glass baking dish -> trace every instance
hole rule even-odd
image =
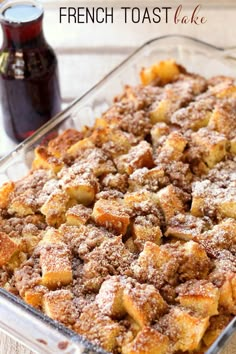
[[[233,50],[218,48],[190,37],[175,35],[158,37],[146,43],[137,50],[82,97],[76,100],[66,109],[41,128],[31,137],[21,144],[12,152],[0,161],[0,184],[6,181],[19,179],[25,175],[30,167],[33,157],[35,146],[46,143],[49,139],[67,128],[74,128],[79,129],[84,125],[92,125],[96,117],[106,110],[112,102],[113,97],[120,92],[125,84],[133,85],[139,82],[139,74],[140,69],[162,59],[173,58],[179,63],[187,67],[188,71],[196,72],[207,77],[220,74],[232,76],[236,76],[236,60],[233,55]],[[105,353],[105,352],[82,338],[75,333],[26,304],[18,298],[0,288],[0,329],[15,339],[21,342],[31,349],[39,353]],[[236,319],[234,319],[208,351],[207,354],[223,353],[228,354],[236,354]]]

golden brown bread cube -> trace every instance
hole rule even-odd
[[[184,352],[187,351],[191,351],[197,349],[202,338],[209,325],[209,317],[198,317],[191,314],[186,310],[175,306],[173,307],[168,315],[169,324],[173,329],[175,345],[174,346],[175,351],[179,350]]]
[[[170,344],[169,340],[167,336],[162,334],[156,330],[150,327],[146,326],[140,331],[136,337],[132,342],[127,344],[122,347],[122,354],[166,354],[169,352],[170,348]]]
[[[208,180],[202,180],[204,181],[195,182],[193,185],[191,213],[195,216],[202,216],[210,212],[210,216],[212,212],[222,217],[236,218],[236,191],[234,185],[227,182],[225,186],[223,187],[216,183],[212,183]]]
[[[220,102],[220,103],[216,105],[214,110],[210,118],[208,126],[212,129],[213,129],[222,134],[224,134],[227,139],[230,139],[235,138],[236,124],[234,112],[236,107],[235,102],[231,102],[227,100],[227,101]]]
[[[209,259],[203,246],[193,241],[189,241],[184,243],[180,247],[181,251],[183,254],[184,259],[184,263],[180,266],[178,270],[179,274],[181,280],[200,279],[205,279],[210,271],[211,263]]]
[[[143,85],[148,85],[154,82],[160,83],[161,85],[165,85],[165,84],[175,80],[176,78],[180,73],[180,66],[172,59],[168,59],[170,60],[161,61],[155,64],[148,68],[145,68],[141,70],[140,75],[141,81]]]
[[[168,125],[164,122],[158,122],[152,127],[151,132],[152,143],[155,147],[159,145],[160,144],[162,139],[161,138],[168,135],[170,133],[170,129],[169,125]]]
[[[49,152],[46,147],[42,146],[40,146],[35,148],[35,157],[32,163],[32,169],[42,169],[51,170],[56,174],[61,170],[64,165],[63,161],[54,156],[50,153]]]
[[[219,305],[219,306],[223,308],[225,314],[232,314],[236,315],[236,277],[235,273],[232,272],[231,274],[229,273],[226,278],[223,284],[220,288]]]
[[[15,254],[14,253],[18,251],[18,247],[17,243],[12,240],[5,232],[0,232],[0,266],[2,266],[10,261],[11,257]]]
[[[158,154],[157,161],[166,161],[171,162],[172,160],[179,161],[183,155],[183,152],[187,144],[187,140],[181,133],[177,132],[174,132],[170,133],[162,146],[159,150]]]
[[[144,167],[151,168],[152,168],[154,164],[153,159],[152,153],[152,149],[149,143],[145,141],[141,141],[139,144],[133,147],[129,150],[128,154],[119,156],[115,159],[115,163],[119,172],[122,173],[126,173],[129,175],[133,173],[136,169]]]
[[[143,210],[142,206],[146,205],[148,209],[149,205],[154,207],[157,208],[158,199],[157,198],[156,194],[149,191],[145,189],[140,189],[134,192],[124,194],[124,203],[127,208],[134,211],[134,213],[137,209],[139,212]]]
[[[48,225],[58,227],[63,223],[65,222],[65,214],[69,200],[69,196],[63,191],[58,190],[51,194],[46,201],[42,206],[40,210],[43,215],[45,215]]]
[[[52,289],[57,287],[61,285],[66,285],[72,282],[72,267],[70,259],[71,255],[65,243],[61,240],[61,236],[59,232],[54,232],[49,230],[45,235],[43,240],[41,241],[40,254],[40,263],[42,270],[42,285]]]
[[[226,82],[226,83],[219,84],[219,85],[215,87],[215,93],[217,98],[235,98],[236,96],[236,85],[235,87],[232,83],[230,84]],[[214,92],[214,88],[212,88],[213,93]]]
[[[184,307],[188,308],[200,314],[202,317],[213,316],[218,314],[218,305],[220,293],[218,288],[214,286],[211,282],[204,281],[198,280],[200,281],[189,281],[178,287],[178,292],[179,294],[176,300]]]
[[[44,294],[47,292],[47,288],[41,285],[38,285],[34,287],[34,288],[26,290],[24,294],[24,301],[30,305],[34,307],[39,308],[42,306],[42,302]]]
[[[164,314],[167,310],[168,306],[162,297],[159,292],[153,285],[145,284],[139,284],[137,283],[133,285],[132,284],[128,285],[124,288],[123,297],[123,304],[125,309],[130,316],[137,322],[140,327],[142,327],[149,324]]]
[[[99,309],[97,304],[92,304],[85,307],[81,315],[74,328],[75,331],[84,336],[89,340],[98,344],[107,351],[111,352],[115,350],[118,345],[117,340],[119,336],[123,333],[125,329],[117,322],[114,321],[107,316],[102,314]]]
[[[66,224],[68,225],[75,226],[79,226],[82,224],[86,224],[87,222],[90,218],[92,214],[92,209],[88,208],[81,204],[77,204],[79,205],[75,205],[67,210],[66,215]]]
[[[230,152],[234,155],[236,155],[236,137],[231,140],[230,141]]]
[[[184,212],[184,207],[180,194],[180,190],[176,187],[171,184],[166,187],[162,189],[157,193],[157,197],[159,201],[160,206],[164,214],[166,222],[168,223],[168,222],[175,214]]]
[[[140,254],[138,259],[138,263],[143,269],[147,269],[148,267],[159,268],[163,267],[166,263],[171,260],[172,257],[170,253],[164,249],[157,245],[151,242],[147,241],[144,246],[143,250]]]
[[[132,225],[132,235],[135,243],[141,251],[143,249],[144,243],[148,241],[152,242],[156,244],[160,244],[161,242],[162,232],[159,225],[158,224],[158,218],[153,215],[149,214],[151,215],[137,217]]]
[[[130,218],[124,207],[120,201],[114,200],[99,199],[95,204],[93,210],[92,216],[97,224],[108,228],[112,228],[116,233],[124,235],[130,222]]]
[[[157,106],[154,110],[150,111],[150,120],[152,124],[160,123],[161,122],[168,123],[171,110],[172,110],[172,102],[171,100],[167,98],[160,101]]]
[[[80,132],[74,129],[68,129],[53,139],[49,141],[48,146],[48,152],[58,158],[64,157],[68,149],[77,142],[81,140],[83,137],[83,133]]]
[[[41,245],[46,244],[63,244],[63,233],[53,228],[48,228],[42,235],[42,239],[40,243]]]
[[[137,170],[129,176],[129,191],[131,192],[135,191],[139,191],[143,188],[147,189],[148,191],[157,192],[163,184],[165,184],[168,178],[165,176],[165,172],[163,168],[160,166],[149,169],[145,167]]]
[[[34,214],[37,208],[37,204],[31,189],[29,189],[17,195],[12,197],[8,205],[8,210],[7,210],[9,214],[14,215],[21,217],[23,217]]]
[[[91,137],[95,145],[101,148],[101,147],[106,151],[114,158],[118,157],[119,155],[128,153],[128,152],[133,144],[137,142],[135,137],[131,134],[123,131],[117,128],[112,127],[113,123],[112,123],[115,118],[114,118],[109,126],[105,128],[101,128],[94,131]]]
[[[233,185],[232,188],[229,188],[225,190],[225,195],[217,201],[217,209],[220,215],[222,216],[236,219],[236,201],[235,194],[236,196],[235,188]]]
[[[69,147],[66,152],[69,157],[76,158],[79,154],[85,150],[94,148],[95,146],[93,142],[90,137],[87,137],[80,140]]]
[[[42,301],[42,305],[43,309],[46,314],[46,315],[55,320],[63,323],[68,326],[73,325],[75,322],[76,313],[76,309],[74,305],[73,304],[73,295],[71,291],[70,290],[60,289],[61,290],[51,291],[46,293],[43,297]]]
[[[209,348],[217,338],[223,330],[229,323],[232,319],[232,316],[228,315],[217,315],[219,316],[215,316],[211,317],[210,321],[210,325],[207,330],[203,338],[203,341],[205,345]]]
[[[7,208],[9,203],[9,199],[11,194],[14,190],[15,186],[14,182],[5,182],[0,188],[0,209],[2,209]]]
[[[124,282],[123,282],[121,277],[117,276],[113,276],[103,282],[98,294],[96,297],[96,301],[102,314],[106,315],[110,317],[118,319],[122,318],[126,314],[126,310],[123,303]]]
[[[77,202],[82,204],[86,206],[90,205],[94,200],[96,194],[98,190],[98,183],[96,178],[93,172],[88,168],[84,168],[79,164],[75,164],[69,168],[61,171],[60,177],[62,177],[61,182],[62,189],[68,194],[70,198],[77,200]]]
[[[224,135],[206,128],[202,128],[196,132],[192,134],[192,140],[194,144],[200,148],[202,154],[202,158],[209,168],[214,168],[215,164],[219,162],[225,157],[226,153],[226,148],[227,140]]]
[[[178,214],[169,220],[168,226],[166,231],[165,234],[166,237],[172,236],[176,237],[178,239],[187,241],[191,240],[195,237],[200,235],[205,229],[208,225],[209,224],[202,219],[186,213],[187,214]]]

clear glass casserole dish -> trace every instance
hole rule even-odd
[[[139,79],[138,73],[143,66],[148,66],[159,60],[170,58],[185,66],[188,70],[209,77],[217,74],[235,76],[236,70],[236,60],[229,50],[215,47],[203,42],[187,37],[174,35],[157,38],[146,43],[130,56],[100,82],[82,97],[76,100],[65,110],[41,128],[38,132],[21,144],[11,153],[0,161],[0,184],[9,180],[16,180],[24,176],[29,169],[33,158],[34,149],[37,145],[45,143],[57,133],[69,128],[79,129],[84,125],[92,125],[96,117],[106,110],[112,102],[113,97],[120,92],[125,84],[137,84]],[[0,329],[15,339],[21,342],[33,350],[40,353],[105,353],[105,352],[82,338],[62,325],[54,321],[4,290],[0,288]],[[207,354],[223,353],[228,354],[236,354],[236,320],[235,317],[208,351]]]

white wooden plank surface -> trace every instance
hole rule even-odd
[[[147,40],[164,34],[185,34],[208,42],[218,46],[236,46],[236,31],[235,26],[236,0],[220,0],[202,1],[202,13],[207,19],[207,24],[199,26],[192,25],[158,24],[123,24],[120,11],[116,10],[116,23],[112,25],[93,24],[59,24],[58,13],[59,6],[78,6],[78,0],[71,1],[43,0],[45,8],[44,28],[46,37],[51,45],[55,48],[59,59],[60,79],[63,99],[67,102],[82,94],[98,81],[130,52]],[[79,6],[113,6],[117,8],[121,6],[159,6],[156,1],[130,0],[129,2],[112,0],[108,1],[100,0],[81,0]],[[0,332],[0,354],[32,354],[32,352]],[[4,135],[0,121],[0,155],[6,152],[14,146]],[[192,9],[197,2],[193,0],[182,0],[186,14],[190,14]],[[223,354],[236,354],[236,346],[234,342]],[[165,6],[175,6],[176,0],[165,2]]]

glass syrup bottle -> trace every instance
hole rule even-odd
[[[61,100],[58,76],[57,59],[54,52],[46,41],[43,33],[42,24],[43,16],[44,12],[42,6],[35,0],[12,0],[3,2],[0,6],[0,21],[3,33],[3,43],[0,52],[0,93],[4,124],[7,135],[17,142],[22,141],[31,135],[42,125],[61,110]]]

